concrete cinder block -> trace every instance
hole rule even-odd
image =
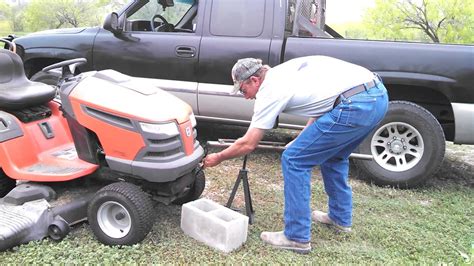
[[[185,234],[207,245],[227,253],[239,248],[247,240],[248,226],[248,217],[223,206],[211,200],[202,198],[192,202],[187,203],[182,206],[181,219],[181,228]]]

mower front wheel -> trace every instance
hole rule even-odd
[[[107,245],[133,245],[143,240],[151,230],[155,219],[152,202],[149,196],[138,187],[130,183],[122,182],[113,183],[104,187],[98,191],[90,202],[88,208],[88,220],[92,230],[95,235],[100,242]]]

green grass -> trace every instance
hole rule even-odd
[[[279,164],[280,154],[268,152],[256,152],[250,156],[248,164],[250,184],[256,216],[254,224],[249,226],[248,241],[238,250],[225,255],[184,235],[180,228],[180,206],[157,205],[158,220],[152,231],[141,244],[123,247],[113,247],[105,246],[96,241],[87,224],[76,226],[66,239],[58,243],[48,240],[29,243],[0,254],[0,264],[53,263],[95,264],[178,263],[215,263],[344,264],[459,264],[472,265],[473,260],[474,228],[473,205],[474,193],[473,186],[474,174],[471,168],[448,154],[440,172],[422,188],[410,190],[377,187],[355,178],[355,171],[351,173],[351,183],[354,193],[354,232],[348,236],[335,234],[330,228],[313,224],[312,231],[312,252],[308,255],[301,255],[268,247],[260,241],[259,236],[262,231],[282,230],[283,226],[283,194],[282,177]],[[241,164],[240,158],[221,163],[218,167],[206,170],[207,186],[203,196],[225,205]],[[312,206],[326,211],[326,199],[319,170],[313,171]],[[235,201],[235,207],[244,207],[241,187]],[[243,131],[239,129],[232,129],[229,137],[238,137]],[[202,128],[199,133],[208,136],[213,129]],[[292,136],[278,133],[275,138],[284,139]],[[458,172],[452,169],[465,169]],[[268,135],[272,140],[274,135]]]

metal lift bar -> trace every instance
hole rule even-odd
[[[260,141],[258,147],[257,145],[257,149],[267,150],[274,151],[283,152],[286,148],[286,143],[280,142],[264,141]],[[222,148],[231,146],[236,140],[234,139],[219,139],[216,141],[208,141],[207,144],[208,147],[222,147]],[[352,159],[369,160],[373,160],[373,155],[354,153],[350,153],[352,154],[348,157]]]

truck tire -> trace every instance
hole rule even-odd
[[[16,186],[16,181],[10,178],[0,169],[0,198],[4,197],[7,194]]]
[[[201,170],[197,172],[196,177],[192,187],[189,190],[184,196],[179,198],[172,202],[175,204],[180,205],[181,205],[194,200],[198,199],[201,195],[205,188],[205,176],[204,172]]]
[[[122,182],[117,182],[106,186],[99,190],[94,196],[90,202],[88,208],[88,220],[91,228],[97,239],[102,243],[108,245],[133,245],[143,240],[151,230],[155,220],[155,216],[152,202],[149,196],[138,187],[130,183]]]
[[[354,162],[362,175],[378,185],[387,185],[402,188],[412,188],[422,184],[427,179],[433,175],[441,165],[445,152],[445,139],[443,130],[436,118],[428,111],[422,107],[413,103],[404,101],[394,101],[390,103],[388,111],[385,117],[378,127],[364,140],[358,148],[359,153],[374,155],[374,160],[370,161],[362,160],[355,160]]]

